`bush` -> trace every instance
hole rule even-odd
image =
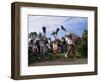
[[[88,43],[87,38],[87,30],[84,30],[82,37],[76,47],[76,55],[83,57],[87,57],[88,55],[87,50],[88,52],[88,45],[87,41]]]

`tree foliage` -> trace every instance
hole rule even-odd
[[[80,40],[76,47],[76,51],[78,55],[79,53],[81,57],[87,57],[88,55],[88,51],[87,53],[88,49],[88,34],[87,30],[84,30],[84,31]]]

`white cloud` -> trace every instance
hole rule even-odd
[[[55,30],[55,29],[60,27],[64,22],[66,20],[70,18],[68,17],[60,17],[46,16],[29,16],[29,32],[33,31],[40,32],[43,30],[41,29],[44,25],[45,26],[47,27],[47,31],[51,31]]]
[[[57,17],[59,16],[34,16],[36,15],[31,16],[33,15],[29,16],[29,33],[32,32],[38,32],[36,33],[41,32],[42,32],[42,27],[45,26],[46,26],[47,30],[47,35],[49,35],[50,37],[51,32],[56,30],[56,28],[60,28],[62,24],[68,31],[72,31],[72,32],[76,30],[78,30],[81,32],[83,32],[81,31],[85,28],[81,26],[85,26],[83,25],[85,24],[89,21],[84,17],[70,17],[72,16],[69,17],[65,16],[67,17],[61,16]],[[61,34],[62,36],[64,34],[63,31],[61,31],[60,30],[59,35]],[[82,30],[80,29],[82,28]],[[79,31],[75,31],[77,32]],[[80,34],[79,32],[78,34]]]

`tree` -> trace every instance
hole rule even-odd
[[[56,32],[54,31],[50,34],[54,36],[55,39],[56,37]]]
[[[84,30],[82,37],[83,40],[85,40],[83,41],[87,43],[87,41],[88,35],[87,37],[88,33],[87,35],[87,30]]]
[[[84,31],[80,40],[76,47],[76,52],[82,56],[83,57],[87,57],[89,55],[87,54],[88,48],[88,40],[87,42],[88,38],[87,40],[88,34],[87,30],[84,30]]]
[[[87,57],[87,53],[88,49],[87,51],[88,47],[88,40],[87,42],[88,38],[88,35],[87,30],[84,30],[82,37],[82,43],[81,43],[83,46],[82,52],[83,54],[82,55],[86,57]]]

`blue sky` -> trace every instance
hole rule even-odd
[[[49,38],[51,35],[52,31],[55,31],[57,27],[58,28],[61,28],[61,24],[62,25],[66,28],[68,32],[73,32],[80,36],[81,37],[84,30],[87,29],[88,25],[88,18],[86,17],[76,17],[72,16],[74,17],[68,16],[40,16],[36,15],[38,16],[33,15],[29,15],[31,16],[28,16],[29,24],[28,23],[29,27],[29,33],[32,32],[38,32],[36,33],[42,32],[42,28],[44,25],[47,29],[47,33],[46,34]],[[60,30],[58,34],[59,39],[60,38],[65,35],[65,32],[61,30]]]

